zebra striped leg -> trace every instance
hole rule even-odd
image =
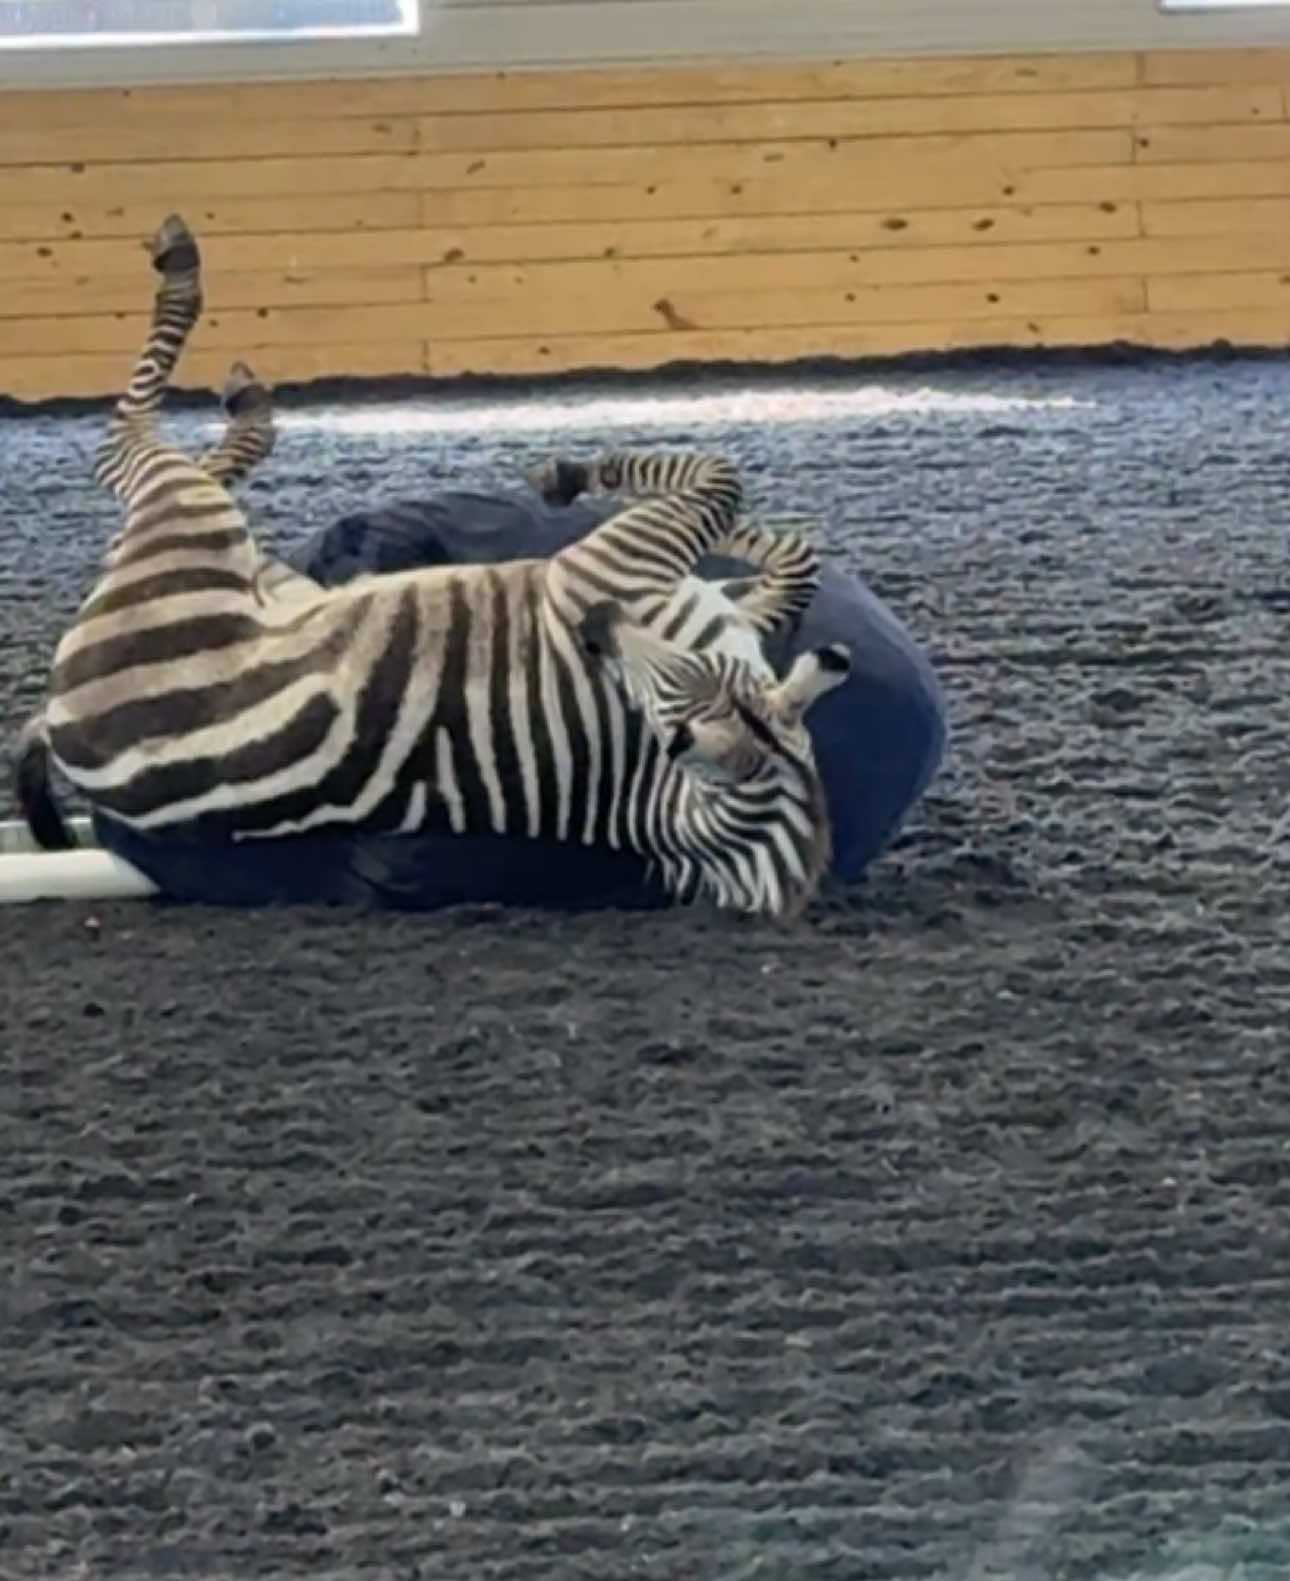
[[[219,442],[197,458],[196,464],[214,480],[226,486],[239,481],[271,454],[275,441],[272,398],[269,389],[242,360],[233,363],[220,396],[227,421]],[[252,584],[257,600],[266,605],[290,602],[297,610],[302,603],[316,601],[323,592],[316,583],[296,572],[275,557],[260,550]]]
[[[198,457],[195,464],[214,480],[226,486],[239,481],[271,454],[276,440],[271,392],[244,361],[233,363],[220,396],[227,426],[218,443]],[[256,568],[252,580],[253,592],[261,606],[291,604],[293,613],[322,596],[322,590],[316,582],[294,571],[279,559],[257,548]]]
[[[275,443],[272,398],[267,388],[243,361],[233,363],[221,394],[221,402],[226,418],[225,430],[218,443],[197,458],[197,465],[215,480],[228,485],[239,481],[271,454]]]
[[[226,420],[224,430],[218,442],[196,458],[196,465],[216,482],[226,485],[239,481],[272,452],[275,440],[272,402],[269,392],[245,363],[238,361],[232,366],[220,396]],[[110,563],[129,529],[124,527],[109,542],[106,554]]]
[[[813,600],[819,585],[819,563],[817,553],[805,537],[794,529],[775,531],[742,522],[717,546],[718,552],[750,562],[755,571],[751,577],[722,583],[723,592],[735,603],[744,619],[763,637],[800,618]]]
[[[181,352],[202,310],[201,263],[197,242],[180,216],[172,214],[161,224],[150,245],[153,267],[162,277],[155,294],[150,329],[126,390],[118,400],[95,459],[94,474],[96,481],[123,499],[131,487],[140,447],[155,443],[161,402]]]
[[[612,492],[641,499],[553,557],[547,571],[547,593],[558,616],[572,625],[577,622],[591,604],[606,597],[621,602],[640,621],[654,618],[703,554],[711,551],[734,530],[743,492],[737,470],[725,457],[699,452],[623,451],[609,452],[586,463],[556,458],[529,476],[549,503],[567,503],[585,491]]]
[[[121,585],[146,577],[156,556],[168,555],[167,573],[178,570],[177,555],[209,568],[217,562],[223,575],[246,580],[248,599],[258,556],[242,515],[224,486],[270,452],[274,438],[269,394],[244,364],[235,364],[222,394],[227,426],[220,443],[196,460],[164,440],[159,431],[160,407],[173,370],[202,308],[201,258],[197,242],[180,216],[171,214],[161,225],[149,245],[153,267],[159,277],[149,329],[124,393],[118,398],[95,458],[94,476],[125,505],[123,524],[105,554],[103,578],[81,611],[81,623],[102,613],[104,603],[119,599]],[[74,627],[63,642],[74,646],[82,636]]]

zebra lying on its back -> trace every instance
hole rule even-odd
[[[646,497],[552,558],[379,575],[308,595],[266,593],[266,566],[224,484],[253,463],[267,397],[242,369],[225,397],[231,428],[222,445],[197,462],[161,441],[156,425],[163,392],[201,307],[200,253],[186,225],[172,215],[153,240],[154,264],[161,276],[149,335],[96,458],[96,477],[123,501],[126,521],[100,579],[56,651],[43,723],[54,762],[100,810],[146,830],[196,824],[223,838],[267,837],[342,823],[390,833],[436,827],[632,847],[653,863],[671,895],[774,916],[797,913],[811,897],[829,858],[828,811],[803,717],[814,699],[846,678],[850,656],[838,646],[800,655],[785,680],[712,649],[720,631],[676,634],[695,620],[681,585],[700,555],[741,538],[766,559],[766,535],[736,526],[741,489],[732,466],[719,456],[622,451],[584,462],[554,461],[540,475],[547,498],[568,500],[589,487]],[[770,573],[740,598],[740,618],[767,628],[810,600],[815,561],[792,548],[778,583]]]
[[[197,458],[193,464],[220,483],[230,484],[242,478],[271,453],[275,439],[269,395],[244,362],[235,362],[231,369],[220,398],[227,419],[220,441]],[[76,844],[53,796],[50,781],[50,747],[46,714],[43,707],[26,720],[20,731],[14,755],[14,786],[16,802],[38,847],[44,850],[68,850]],[[258,584],[275,596],[298,596],[303,589],[316,589],[316,584],[267,556],[261,556]],[[112,565],[125,534],[124,528],[110,540],[102,562],[106,568]]]

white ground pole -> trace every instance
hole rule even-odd
[[[0,821],[0,905],[46,900],[100,901],[147,898],[158,893],[155,885],[136,868],[96,844],[90,819],[80,816],[67,820],[78,845],[73,851],[45,852],[36,847],[23,821]]]

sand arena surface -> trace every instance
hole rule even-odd
[[[426,414],[405,432],[372,407],[288,411],[278,453],[244,495],[263,536],[284,545],[353,506],[460,482],[493,485],[536,456],[624,437],[733,448],[759,507],[811,510],[829,549],[862,574],[932,649],[948,695],[954,736],[934,791],[870,881],[788,930],[705,916],[227,914],[136,905],[16,908],[0,915],[4,1072],[0,1114],[0,1569],[6,1577],[424,1577],[426,1581],[694,1581],[1122,1577],[1170,1553],[1219,1565],[1258,1539],[1274,1575],[1290,1550],[1290,1069],[1285,837],[1290,597],[1286,366],[1239,362],[938,372],[872,387],[754,393],[698,405]],[[0,570],[0,723],[10,733],[37,698],[52,647],[117,519],[85,477],[99,418],[3,421],[8,545]],[[194,439],[212,412],[170,419]]]

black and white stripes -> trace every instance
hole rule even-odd
[[[395,833],[434,827],[633,847],[652,860],[675,897],[774,915],[794,914],[809,899],[829,857],[828,815],[803,717],[813,699],[846,677],[843,650],[806,654],[780,683],[760,655],[758,637],[804,610],[815,589],[815,554],[797,534],[773,534],[738,522],[742,491],[735,468],[719,455],[624,450],[547,464],[534,479],[551,501],[598,488],[636,501],[553,558],[435,568],[372,577],[324,591],[260,555],[227,486],[271,452],[273,418],[267,393],[240,363],[225,388],[226,435],[196,460],[162,441],[157,420],[165,387],[202,306],[199,247],[179,217],[168,218],[152,244],[159,281],[149,336],[96,457],[96,478],[122,501],[125,517],[98,582],[56,651],[43,721],[26,738],[29,754],[45,750],[86,797],[117,817],[151,830],[196,823],[223,839],[279,836],[336,823]],[[720,549],[753,562],[758,575],[724,593],[690,574],[700,556]]]

